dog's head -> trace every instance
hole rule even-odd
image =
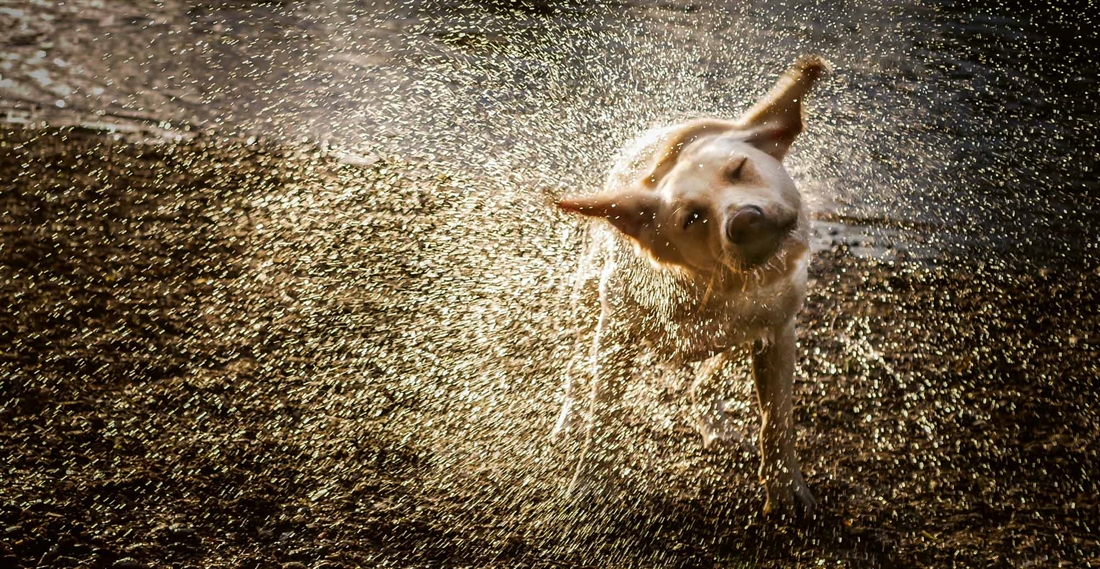
[[[827,65],[820,57],[804,57],[782,76],[772,90],[737,121],[696,120],[665,131],[653,157],[623,183],[600,195],[564,198],[557,203],[562,210],[606,219],[635,242],[655,261],[699,272],[710,272],[723,269],[741,271],[760,266],[790,248],[806,249],[807,222],[796,186],[781,164],[793,140],[803,131],[802,100]]]

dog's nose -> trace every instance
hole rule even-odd
[[[754,205],[747,205],[741,207],[730,216],[726,223],[726,235],[730,242],[737,245],[746,245],[756,240],[766,229],[767,221],[761,208]]]

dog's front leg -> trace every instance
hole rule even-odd
[[[769,341],[758,340],[753,345],[752,366],[762,419],[760,442],[761,457],[760,476],[765,486],[767,496],[764,512],[768,513],[781,511],[788,512],[799,507],[805,512],[811,512],[816,505],[812,495],[803,479],[794,450],[792,396],[796,349],[796,339],[793,319],[778,330]]]

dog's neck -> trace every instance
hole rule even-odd
[[[803,268],[808,255],[809,249],[808,244],[798,241],[789,244],[763,263],[749,267],[734,267],[722,265],[708,271],[684,267],[679,267],[680,272],[692,283],[693,288],[705,291],[702,299],[703,305],[713,301],[722,302],[747,295],[759,290],[766,290],[778,284],[791,282],[793,276]]]

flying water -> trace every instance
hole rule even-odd
[[[245,242],[244,276],[226,286],[225,309],[266,316],[271,337],[287,338],[264,363],[258,392],[282,394],[303,416],[266,428],[314,452],[301,458],[315,485],[306,494],[316,511],[362,500],[357,517],[413,535],[424,551],[404,551],[407,559],[472,558],[538,545],[539,554],[599,565],[690,565],[752,555],[762,525],[753,451],[703,452],[688,422],[683,393],[698,369],[647,362],[632,390],[631,442],[624,450],[625,498],[582,505],[563,495],[570,449],[547,439],[560,402],[561,373],[586,349],[575,338],[595,316],[571,298],[585,229],[547,205],[562,192],[598,187],[621,146],[650,127],[699,116],[736,117],[798,54],[821,52],[836,68],[808,101],[807,129],[786,164],[815,212],[819,251],[840,243],[861,254],[893,260],[990,254],[994,260],[1064,262],[1095,255],[1097,106],[1088,96],[1099,76],[1088,23],[1065,23],[1026,9],[974,10],[948,2],[869,3],[836,8],[826,1],[776,4],[461,2],[177,3],[167,0],[148,13],[121,2],[30,3],[0,10],[18,36],[0,62],[0,99],[9,122],[67,122],[105,130],[133,129],[186,138],[200,132],[296,149],[283,165],[292,182],[254,190],[219,219]],[[992,414],[964,410],[967,385],[937,385],[931,375],[897,369],[885,353],[900,350],[861,314],[832,314],[835,337],[806,342],[825,351],[804,356],[804,398],[822,401],[823,416],[840,395],[858,403],[842,419],[875,423],[866,444],[897,461],[917,439],[927,450],[961,444],[938,434],[943,425],[991,420]],[[756,420],[745,362],[731,361],[727,413],[751,440]],[[808,470],[827,489],[842,486],[832,457],[810,456]],[[927,473],[951,461],[932,451],[918,464],[892,464]],[[831,296],[851,291],[824,291],[810,320],[824,323]],[[855,497],[883,506],[888,494]]]
[[[77,2],[58,7],[35,3],[5,10],[3,17],[17,35],[6,56],[0,90],[13,119],[32,121],[37,112],[76,113],[81,121],[129,120],[174,130],[215,128],[218,132],[326,142],[351,153],[391,151],[467,171],[509,191],[528,192],[597,187],[617,148],[649,127],[697,116],[735,117],[797,55],[817,51],[835,63],[836,76],[821,85],[809,105],[808,131],[788,164],[816,209],[832,231],[872,225],[869,241],[898,242],[921,253],[961,240],[977,240],[1011,253],[1060,255],[1063,248],[1046,246],[1052,240],[1080,239],[1096,208],[1086,197],[1095,183],[1083,155],[1095,155],[1097,110],[1087,94],[1095,86],[1096,64],[1087,21],[1069,21],[1057,11],[993,6],[972,11],[948,2],[851,5],[842,11],[810,0],[773,6],[680,3],[572,3],[329,2],[165,4],[153,13],[110,2]],[[912,230],[902,239],[881,227]]]

